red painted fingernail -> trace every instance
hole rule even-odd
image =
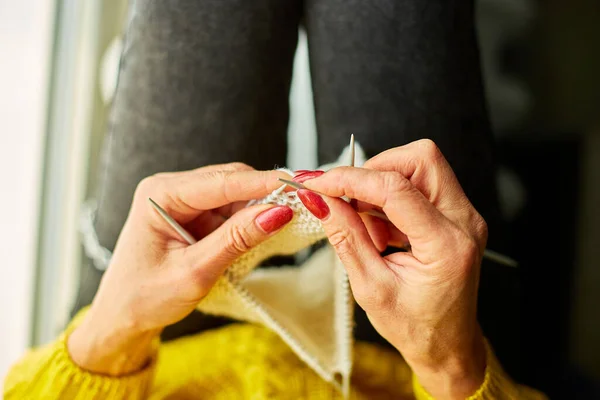
[[[307,209],[316,217],[321,220],[322,220],[328,217],[330,213],[330,211],[328,206],[321,196],[309,190],[303,189],[298,189],[297,192],[298,197]]]
[[[293,219],[293,210],[286,206],[278,206],[267,210],[259,214],[256,218],[256,222],[262,230],[266,233],[272,233],[276,231],[282,227]]]
[[[324,171],[316,170],[314,171],[303,171],[299,173],[297,172],[293,179],[293,181],[298,183],[302,183],[308,180],[313,179],[324,174]]]

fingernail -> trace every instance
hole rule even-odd
[[[298,171],[297,171],[295,177],[294,175],[293,181],[297,182],[298,183],[302,183],[308,180],[313,179],[324,174],[324,171],[317,170],[313,171],[308,171],[302,170],[302,172]]]
[[[269,209],[261,213],[257,216],[255,220],[261,229],[266,233],[272,233],[276,231],[282,227],[293,219],[293,210],[286,206],[278,206]]]
[[[321,220],[322,220],[328,217],[330,213],[330,211],[328,206],[321,196],[309,190],[303,189],[298,189],[297,192],[298,197],[307,209],[316,217]]]

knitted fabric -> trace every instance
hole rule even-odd
[[[352,343],[351,328],[352,315],[351,298],[346,275],[331,247],[324,247],[298,268],[255,269],[259,262],[274,254],[291,254],[325,236],[318,222],[300,206],[296,197],[279,190],[259,202],[291,205],[296,215],[286,229],[236,261],[199,306],[202,310],[262,324],[270,329],[265,329],[255,324],[238,324],[161,344],[160,351],[143,370],[123,377],[109,377],[84,371],[71,360],[66,344],[68,336],[82,320],[88,309],[80,312],[61,336],[55,342],[28,352],[10,371],[6,378],[4,396],[7,400],[56,398],[65,399],[162,399],[203,398],[226,399],[242,398],[263,399],[339,399],[343,397],[353,400],[380,399],[432,399],[426,391],[412,374],[408,366],[397,352],[366,343]],[[484,383],[470,399],[517,399],[530,400],[547,399],[542,394],[514,383],[503,371],[487,343],[487,365]],[[85,249],[99,268],[105,268],[111,253],[100,246],[94,234],[85,238]],[[352,389],[349,391],[349,376],[352,365],[352,352],[357,360],[352,373]],[[84,225],[84,232],[93,232],[91,213]],[[360,150],[358,166],[365,160]],[[333,390],[329,382],[333,383],[341,392]],[[320,168],[326,170],[335,165]]]
[[[144,369],[129,375],[114,377],[90,373],[82,369],[72,361],[67,348],[68,335],[79,325],[88,310],[84,309],[74,319],[65,332],[53,343],[31,350],[11,368],[4,385],[4,400],[33,400],[50,399],[73,400],[101,399],[106,400],[168,400],[199,399],[224,400],[240,399],[317,400],[342,400],[342,393],[334,389],[296,356],[291,350],[275,333],[257,324],[232,324],[222,328],[185,337],[166,343],[161,343],[158,351]],[[430,396],[415,378],[411,383],[412,372],[398,352],[369,343],[355,342],[353,348],[355,359],[349,400],[431,400]],[[488,359],[485,382],[469,400],[507,399],[532,400],[547,399],[542,394],[516,384],[507,377],[488,345]]]
[[[292,255],[326,237],[319,220],[306,209],[298,198],[296,192],[285,192],[282,187],[261,200],[251,202],[250,204],[273,204],[289,206],[294,212],[294,217],[288,225],[274,236],[249,251],[234,262],[197,307],[203,312],[261,324],[278,334],[302,360],[324,379],[347,395],[352,365],[351,349],[352,343],[353,301],[346,273],[331,247],[327,246],[318,251],[303,264],[297,267],[265,268],[255,269],[261,262],[273,256]],[[336,166],[349,164],[350,150],[346,148],[336,163],[320,167],[325,170]],[[356,165],[363,165],[365,157],[360,146],[356,146]]]
[[[347,395],[352,364],[351,350],[352,346],[353,300],[345,271],[331,247],[327,246],[318,251],[300,266],[286,266],[278,268],[256,268],[264,261],[274,256],[292,255],[327,237],[319,220],[306,210],[294,191],[286,192],[284,185],[264,198],[249,202],[248,206],[256,204],[273,204],[289,206],[294,212],[294,218],[281,231],[246,253],[229,266],[224,274],[198,306],[199,311],[211,314],[225,316],[238,320],[262,324],[279,335],[302,360],[321,377]],[[105,270],[110,262],[111,252],[100,244],[94,228],[95,207],[93,203],[84,206],[81,228],[85,252],[99,270]],[[325,171],[338,166],[349,165],[351,156],[349,145],[334,163],[324,165],[318,168]],[[366,159],[362,149],[357,142],[355,148],[355,166],[362,166]],[[282,169],[291,175],[290,170]]]

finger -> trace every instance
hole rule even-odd
[[[247,201],[241,201],[226,205],[216,209],[201,213],[198,217],[183,226],[192,234],[193,237],[199,240],[212,232],[220,226],[235,213],[247,207],[248,203]]]
[[[183,226],[195,239],[200,240],[221,226],[227,219],[212,210],[207,212],[201,213],[198,217]]]
[[[307,209],[320,220],[331,244],[345,267],[352,280],[364,279],[373,275],[377,269],[383,265],[382,259],[367,230],[360,216],[343,200],[319,195],[308,190],[301,190],[297,192],[299,198]]]
[[[369,233],[377,248],[381,251],[385,250],[387,246],[390,246],[400,248],[408,248],[410,244],[408,237],[390,222],[375,216],[364,214],[360,214],[362,209],[371,210],[377,208],[371,205],[367,207],[354,207],[353,209],[357,210],[369,232]],[[359,202],[363,205],[368,203]]]
[[[450,210],[463,207],[467,199],[452,169],[439,149],[432,140],[424,139],[385,151],[372,158],[365,163],[365,168],[383,171],[397,171],[406,178],[431,202],[443,211]]]
[[[184,224],[194,219],[203,211],[218,208],[234,202],[251,200],[264,197],[282,185],[276,178],[283,177],[289,177],[285,172],[273,171],[232,171],[212,170],[208,172],[175,174],[168,176],[156,175],[143,180],[136,191],[134,202],[146,201],[149,196],[159,204],[175,219],[180,223]]]
[[[379,252],[384,251],[387,247],[390,240],[390,231],[388,225],[392,225],[378,218],[363,214],[361,215],[359,214],[375,246]]]
[[[203,239],[195,244],[182,249],[186,265],[190,265],[197,272],[198,282],[203,287],[210,288],[223,273],[226,268],[238,258],[262,242],[281,229],[293,219],[293,210],[287,206],[257,205],[242,210],[235,214],[218,228]]]
[[[396,292],[394,286],[396,282],[395,277],[391,276],[391,271],[375,246],[360,216],[344,200],[323,196],[322,199],[330,211],[321,221],[329,241],[346,270],[353,294],[357,302],[366,310],[388,302],[389,298]],[[299,195],[305,205],[313,212],[309,207],[319,203],[316,199],[311,206],[310,198],[307,202],[305,194],[301,189]]]
[[[410,244],[408,237],[391,223],[388,223],[388,233],[389,231],[388,245],[399,248],[409,248]]]
[[[373,211],[383,212],[380,207],[355,199],[351,199],[349,203],[351,205],[353,209],[359,213],[365,213],[371,211],[375,210]]]
[[[227,219],[237,212],[247,207],[248,205],[248,201],[236,201],[238,202],[231,203],[215,209],[213,211],[217,214],[221,216],[222,218]]]
[[[233,163],[216,164],[205,166],[190,170],[185,171],[169,172],[161,172],[154,175],[158,177],[169,178],[186,175],[197,175],[217,171],[251,171],[256,169],[244,163],[238,162],[231,162]]]
[[[411,243],[433,240],[435,234],[444,228],[449,222],[407,179],[397,172],[384,172],[352,167],[340,167],[332,170],[319,177],[307,181],[303,184],[308,188],[332,197],[338,197],[345,196],[380,207],[396,227],[407,235]]]

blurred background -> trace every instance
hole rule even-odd
[[[596,0],[477,0],[477,22],[489,109],[495,132],[500,169],[498,179],[504,216],[507,222],[510,254],[521,262],[517,287],[507,280],[504,290],[517,300],[497,299],[495,308],[517,310],[509,332],[523,356],[508,369],[520,381],[545,391],[552,398],[600,398],[600,153],[600,2]],[[82,255],[78,233],[81,203],[93,192],[99,153],[116,84],[122,34],[127,16],[127,0],[0,0],[0,211],[0,255],[0,376],[4,376],[11,363],[29,346],[51,341],[67,323],[79,278]],[[292,93],[288,166],[292,168],[316,167],[314,116],[305,36],[301,33],[295,64]]]

